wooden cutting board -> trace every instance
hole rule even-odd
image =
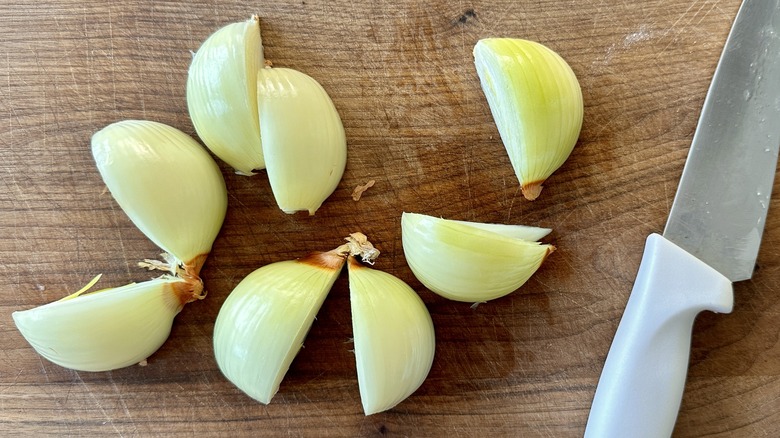
[[[294,2],[120,2],[59,0],[0,4],[0,391],[0,435],[189,436],[581,436],[603,362],[628,297],[647,235],[663,228],[709,82],[740,2],[708,0],[476,2],[400,2],[299,0]],[[259,13],[267,59],[315,76],[331,95],[347,129],[349,156],[341,185],[314,217],[284,214],[277,209],[264,172],[251,178],[236,175],[220,161],[229,192],[229,211],[203,274],[209,296],[186,307],[176,319],[169,341],[142,366],[101,373],[73,372],[39,357],[15,329],[10,313],[50,302],[78,289],[99,272],[103,288],[150,278],[135,263],[160,251],[136,229],[106,191],[88,149],[91,134],[113,121],[138,118],[161,121],[194,135],[185,102],[185,81],[191,54],[211,32]],[[428,379],[414,395],[389,412],[365,417],[361,410],[354,362],[346,275],[339,278],[273,402],[268,407],[252,401],[224,379],[215,365],[211,345],[214,320],[229,291],[246,275],[266,263],[299,257],[310,251],[331,249],[352,231],[363,231],[383,252],[375,267],[400,277],[418,291],[432,313],[437,335],[436,357]],[[695,324],[689,378],[675,435],[756,437],[780,435],[780,298],[780,215],[776,189],[754,279],[735,285],[736,305],[732,315],[702,314]],[[521,37],[544,43],[565,57],[579,77],[585,100],[585,120],[577,148],[534,203],[523,199],[476,77],[471,52],[477,39],[495,36]],[[407,267],[401,246],[399,221],[402,210],[457,219],[551,227],[554,231],[546,240],[559,248],[525,286],[509,296],[475,307],[440,298],[424,288]],[[353,187],[374,179],[376,183],[357,203],[351,199]]]

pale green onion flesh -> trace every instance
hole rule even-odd
[[[256,96],[256,74],[264,65],[263,49],[258,17],[254,16],[246,21],[227,25],[210,35],[194,55],[188,74],[187,87],[187,101],[190,117],[200,138],[212,152],[243,175],[265,168],[260,134]]]
[[[544,45],[532,41],[510,38],[489,38],[478,41],[474,48],[475,66],[493,117],[525,197],[532,200],[540,194],[543,182],[567,160],[577,142],[582,124],[584,110],[582,92],[574,72],[562,57]]]
[[[109,125],[92,136],[92,153],[103,180],[121,208],[138,228],[159,247],[183,263],[200,263],[210,251],[223,222],[227,207],[227,191],[220,169],[205,149],[189,136],[177,129],[161,123],[137,120],[127,120]]]
[[[360,396],[365,416],[391,409],[416,391],[423,383],[431,368],[435,352],[435,337],[432,319],[424,303],[414,290],[401,280],[390,274],[363,266],[351,257],[348,265],[354,344]]]
[[[265,404],[269,403],[278,390],[282,380],[294,358],[300,349],[317,313],[338,275],[344,262],[343,256],[330,252],[317,254],[298,260],[272,263],[256,270],[243,279],[230,294],[220,309],[214,328],[214,352],[218,366],[227,379],[252,398]]]
[[[60,300],[28,310],[13,312],[13,319],[20,332],[39,354],[57,365],[80,371],[106,371],[125,367],[139,363],[157,351],[169,336],[174,317],[179,313],[184,304],[178,297],[181,289],[189,287],[185,281],[171,277],[164,277],[144,282],[90,293],[74,294]]]
[[[503,226],[488,226],[461,221],[448,220],[414,213],[403,213],[401,223],[404,254],[413,273],[430,290],[449,299],[467,302],[482,302],[505,296],[522,286],[536,271],[549,254],[554,250],[554,246],[516,237],[518,231],[534,238],[545,235],[549,231],[543,228]]]

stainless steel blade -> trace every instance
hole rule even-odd
[[[733,282],[751,278],[762,235],[776,169],[780,142],[780,0],[744,0],[728,38],[708,92],[664,233],[665,237],[717,270]]]

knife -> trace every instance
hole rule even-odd
[[[670,437],[673,431],[684,389],[694,319],[703,309],[726,314],[731,311],[733,303],[732,282],[751,278],[760,243],[775,175],[780,144],[780,0],[745,0],[741,6],[727,40],[708,92],[663,235],[653,234],[648,237],[636,280],[607,357],[595,394],[585,432],[585,438]]]

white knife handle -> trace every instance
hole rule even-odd
[[[682,397],[687,371],[694,318],[703,309],[727,314],[733,307],[733,288],[728,278],[658,234],[652,234],[648,238],[635,283],[606,360],[596,391],[585,432],[585,438],[671,437]]]

